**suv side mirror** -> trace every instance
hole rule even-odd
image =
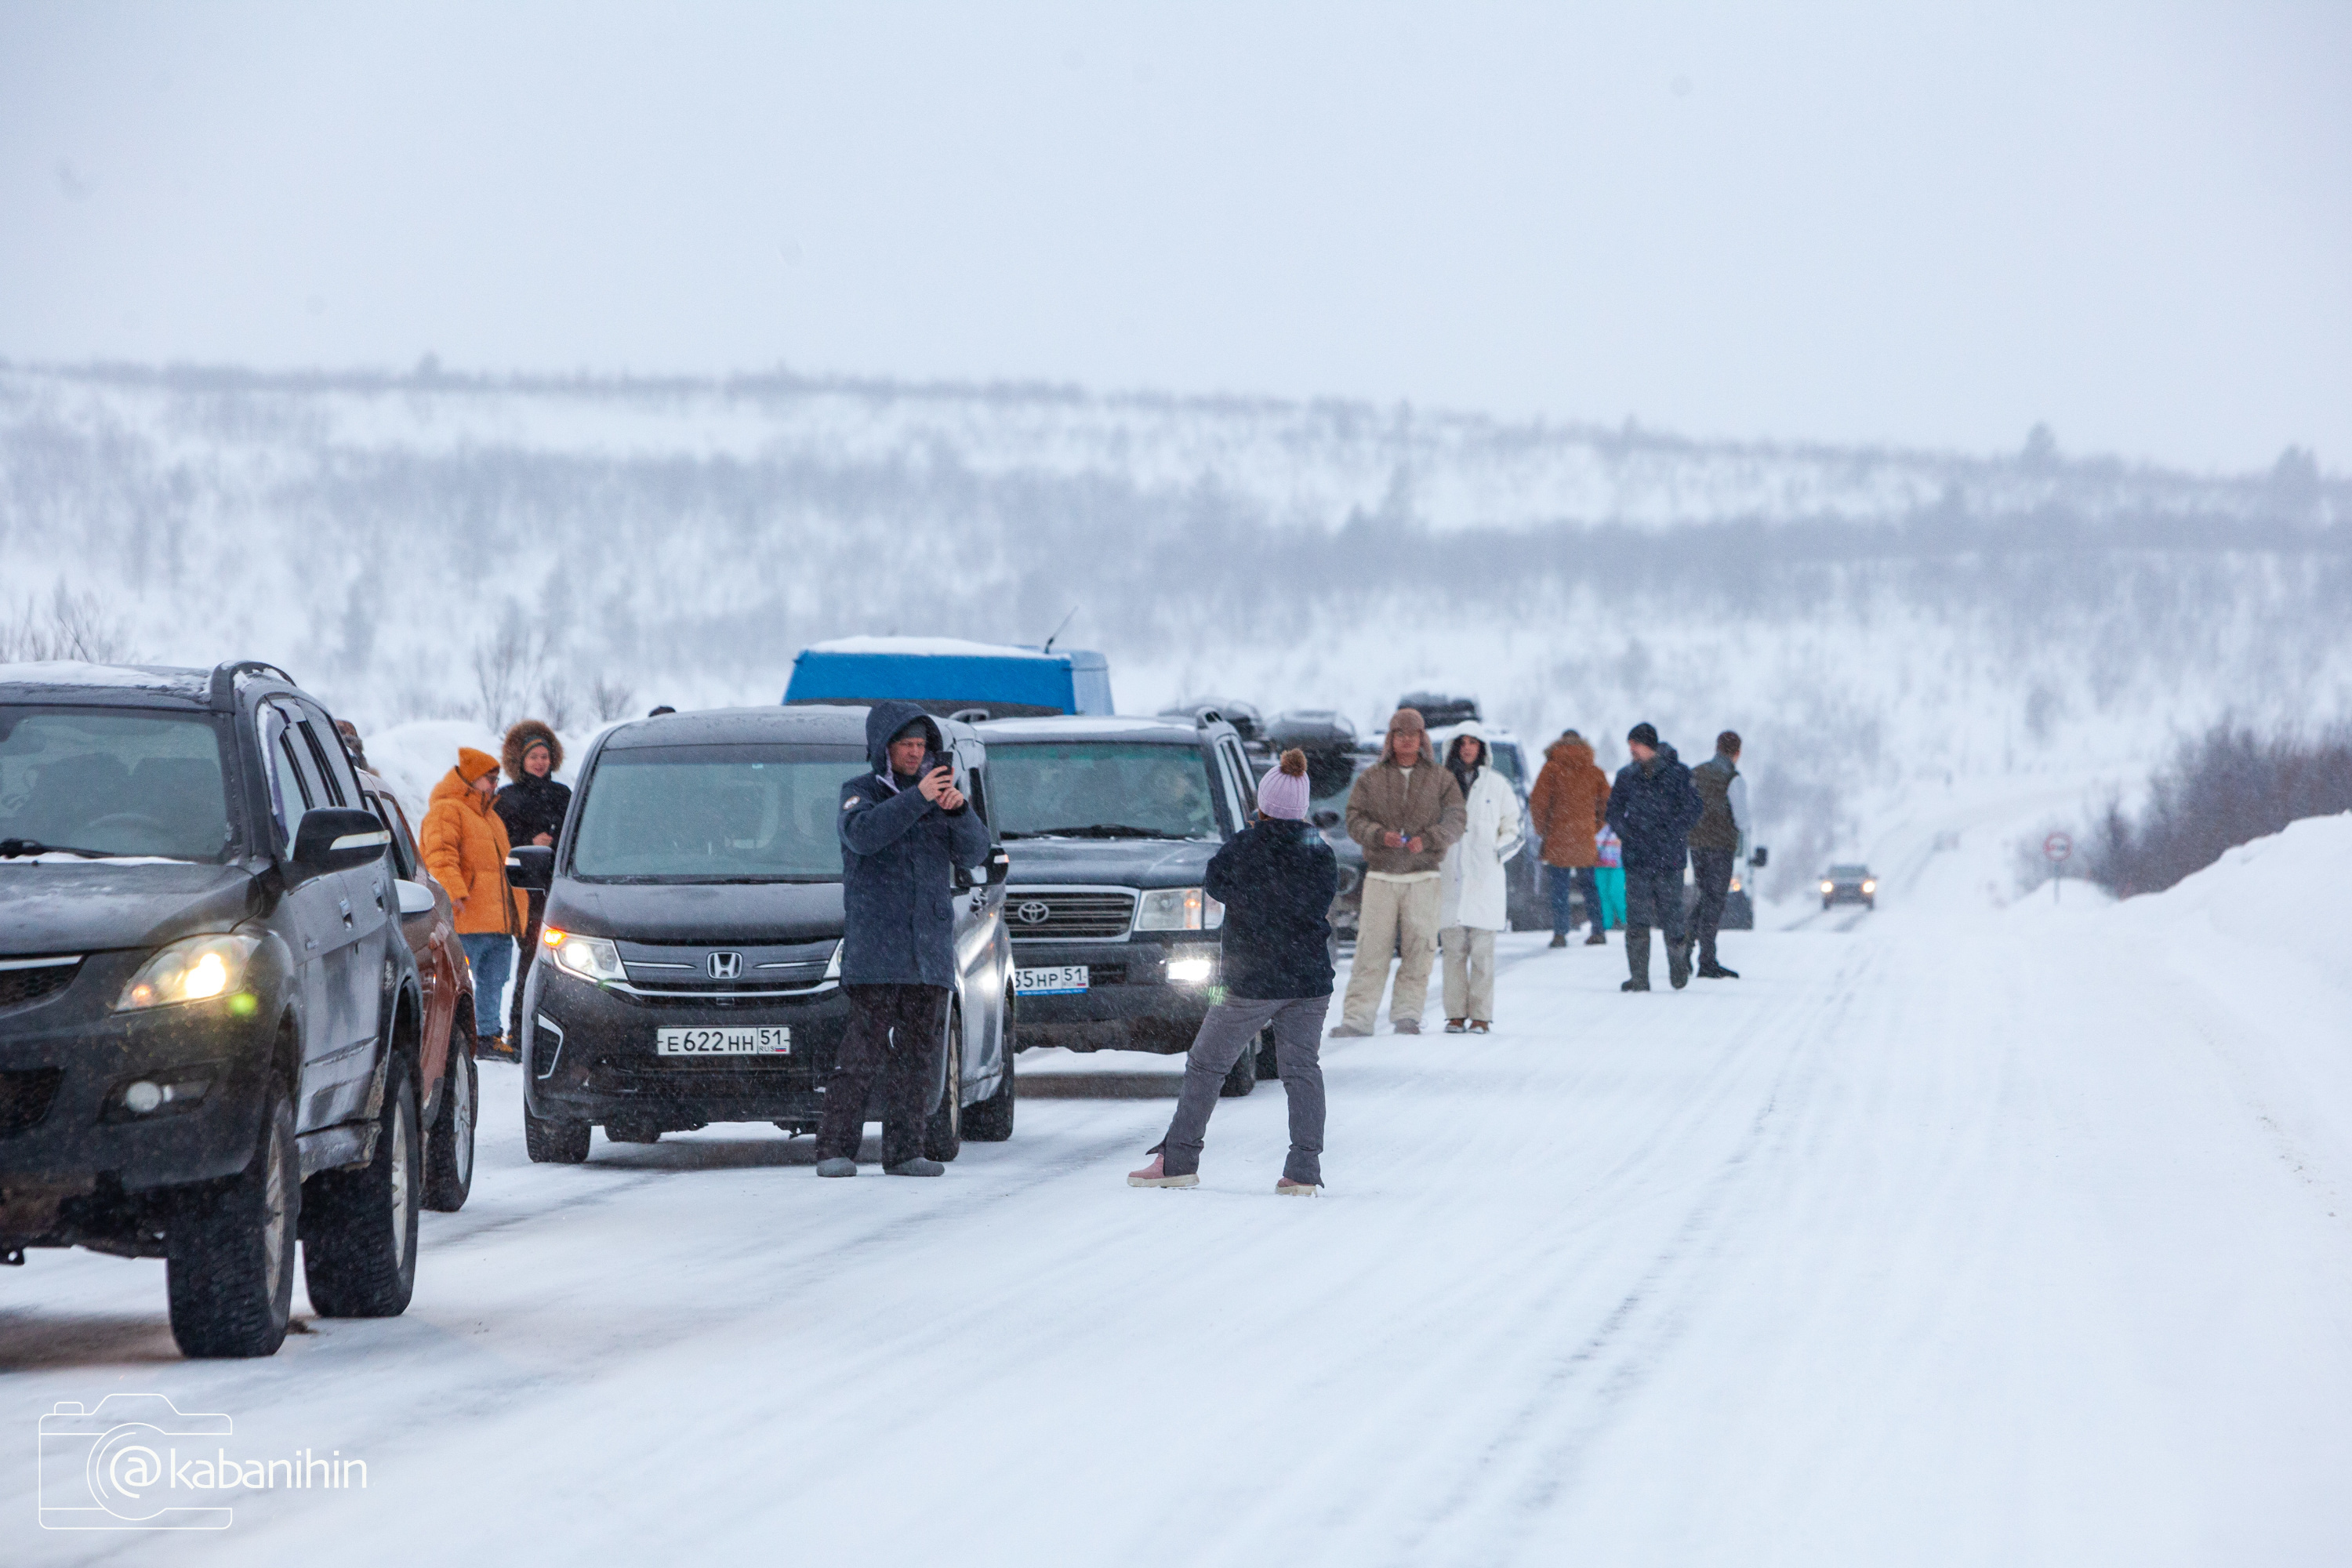
[[[1009,857],[1002,845],[992,847],[989,858],[977,868],[955,867],[953,872],[953,886],[959,892],[978,887],[1001,885],[1009,876]]]
[[[1751,868],[1761,869],[1767,866],[1769,858],[1769,848],[1759,845],[1753,851],[1750,858]]]
[[[551,847],[531,845],[510,848],[505,867],[509,882],[512,887],[529,891],[547,892],[551,887],[555,852]]]
[[[345,808],[318,808],[304,813],[289,858],[305,872],[321,874],[356,868],[384,858],[391,842],[391,831],[370,811]]]

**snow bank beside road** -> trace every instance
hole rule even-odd
[[[2123,920],[2189,944],[2216,936],[2262,948],[2275,961],[2283,955],[2308,968],[2315,978],[2336,986],[2346,983],[2343,903],[2352,881],[2352,814],[2295,821],[2283,831],[2227,852],[2220,861],[2162,893],[2125,901],[2116,910]]]

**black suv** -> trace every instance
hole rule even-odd
[[[772,1121],[790,1133],[814,1130],[849,1013],[838,975],[844,922],[838,816],[843,784],[866,769],[866,708],[802,704],[667,715],[614,727],[591,747],[558,845],[516,849],[509,866],[517,886],[548,889],[542,944],[525,978],[523,1039],[526,1147],[533,1161],[571,1163],[587,1158],[593,1124],[615,1142],[642,1143],[720,1121]],[[926,1138],[930,1158],[953,1160],[963,1139],[997,1142],[1012,1136],[1016,1089],[1010,1049],[1011,958],[1002,919],[1003,856],[994,850],[988,864],[959,878],[954,939],[958,963],[941,1090]],[[937,718],[963,791],[988,818],[987,756],[969,726]]]
[[[297,1239],[313,1308],[326,1316],[391,1316],[405,1310],[413,1284],[424,1159],[418,1066],[423,1011],[383,826],[367,808],[341,740],[327,711],[274,667],[245,662],[206,671],[59,664],[0,668],[0,1258],[21,1265],[26,1247],[82,1246],[123,1256],[164,1258],[174,1339],[190,1356],[272,1354],[287,1333]]]
[[[1218,983],[1223,910],[1202,888],[1208,861],[1255,810],[1254,780],[1236,729],[1210,710],[1193,721],[1098,716],[1002,720],[975,726],[988,746],[994,822],[1012,860],[1005,905],[1016,966],[1017,1046],[1059,1046],[1081,1051],[1113,1048],[1171,1054],[1188,1050]],[[1237,1060],[1222,1092],[1246,1095],[1259,1077],[1258,1046]]]

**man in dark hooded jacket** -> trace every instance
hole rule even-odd
[[[844,784],[837,820],[843,850],[845,931],[841,974],[852,1015],[826,1093],[816,1149],[820,1176],[853,1176],[867,1099],[877,1077],[886,1075],[883,1163],[888,1174],[938,1176],[945,1167],[922,1155],[922,1138],[939,1084],[949,994],[953,983],[953,869],[982,865],[989,852],[988,828],[955,785],[941,731],[915,703],[886,700],[871,707],[866,726],[870,771]]]
[[[502,746],[502,767],[509,783],[499,790],[491,804],[506,827],[510,847],[552,847],[560,836],[572,797],[572,789],[551,777],[563,764],[563,749],[560,739],[545,721],[526,718],[509,729]],[[528,893],[528,913],[519,943],[525,973],[540,947],[547,894],[533,889]],[[524,984],[511,985],[506,1040],[520,1042]]]
[[[1622,840],[1626,891],[1626,951],[1631,975],[1621,990],[1648,992],[1650,927],[1664,927],[1670,979],[1675,989],[1685,987],[1690,976],[1687,931],[1683,900],[1684,878],[1688,860],[1688,837],[1704,812],[1704,804],[1674,747],[1661,742],[1654,726],[1644,721],[1628,732],[1629,748],[1634,760],[1618,773],[1611,792],[1605,820]]]

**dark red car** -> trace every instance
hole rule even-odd
[[[423,868],[414,832],[394,793],[381,777],[362,768],[357,774],[368,805],[391,830],[402,932],[414,956],[423,994],[425,1016],[421,1058],[426,1143],[423,1206],[440,1212],[457,1212],[467,1201],[473,1172],[478,1100],[475,1057],[476,1022],[472,974],[455,931],[451,900],[437,880]]]

